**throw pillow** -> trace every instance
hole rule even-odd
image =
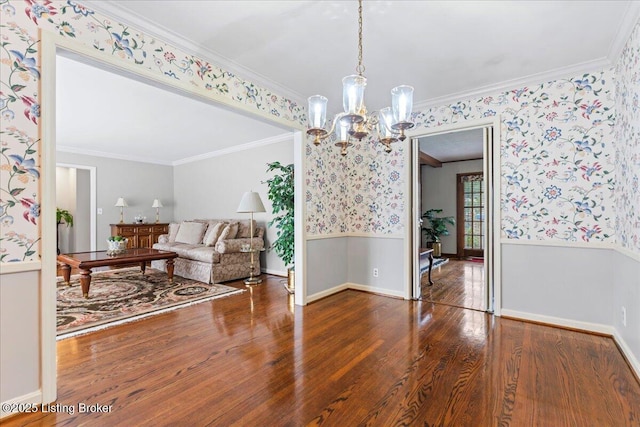
[[[251,237],[251,220],[247,220],[249,221],[245,221],[239,222],[238,234],[237,234],[236,238],[247,238]],[[256,229],[257,229],[255,220],[253,220],[253,228],[255,234]]]
[[[180,225],[179,223],[170,223],[168,227],[168,241],[171,243],[175,242],[176,236],[178,232]]]
[[[234,223],[227,224],[224,228],[218,240],[219,241],[225,240],[232,239],[236,238],[238,230],[238,223],[236,222],[232,222]]]
[[[206,229],[207,225],[203,223],[191,222],[183,221],[180,225],[177,235],[176,234],[175,242],[191,244],[198,244],[202,242],[202,239]]]
[[[210,247],[215,245],[219,238],[226,224],[222,222],[218,222],[216,225],[210,224],[203,238],[203,242],[205,245]]]

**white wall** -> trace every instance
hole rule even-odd
[[[91,214],[92,216],[90,201],[91,190],[90,185],[90,171],[85,169],[76,169],[76,204],[75,208],[73,232],[74,240],[73,238],[74,249],[76,252],[91,251],[91,241],[90,237],[91,233]],[[77,224],[75,219],[78,219]]]
[[[123,197],[129,206],[124,208],[124,221],[129,223],[133,222],[135,216],[139,213],[147,217],[147,222],[155,222],[155,209],[151,207],[155,197],[161,200],[164,206],[160,211],[160,222],[170,222],[173,218],[173,167],[169,166],[92,156],[63,152],[57,152],[57,162],[70,164],[96,167],[97,195],[97,208],[102,210],[102,215],[97,215],[97,250],[107,250],[106,240],[110,233],[110,224],[118,223],[120,216],[120,208],[114,206],[118,197]]]
[[[203,218],[230,218],[249,219],[249,214],[236,212],[243,193],[251,190],[259,193],[267,212],[253,214],[258,225],[266,228],[266,248],[277,238],[275,228],[267,227],[267,223],[273,218],[271,204],[267,197],[268,188],[264,182],[274,174],[266,172],[268,163],[278,161],[285,165],[293,163],[293,135],[290,140],[279,142],[176,166],[174,170],[175,216],[176,221]],[[270,273],[286,275],[286,266],[273,251],[267,250],[261,254],[261,269]]]
[[[422,213],[429,209],[444,209],[438,216],[452,216],[456,219],[457,211],[457,198],[456,175],[460,173],[477,172],[483,172],[483,160],[471,160],[458,162],[444,163],[441,168],[435,168],[425,165],[421,166],[421,187]],[[452,254],[457,253],[456,229],[457,223],[455,227],[449,226],[450,235],[441,237],[443,253]]]
[[[613,294],[612,315],[616,337],[621,345],[626,347],[625,354],[635,368],[636,372],[640,374],[640,256],[623,253],[616,251],[612,254],[613,281],[612,279]],[[622,307],[626,308],[626,327],[622,322]]]

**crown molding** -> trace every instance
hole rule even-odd
[[[293,141],[293,133],[286,133],[283,134],[243,144],[230,147],[199,155],[186,158],[172,162],[171,165],[176,166],[216,157],[251,149],[262,147],[273,144],[282,142]]]
[[[267,138],[206,153],[174,161],[169,161],[144,157],[140,157],[128,155],[123,155],[112,153],[61,145],[57,145],[56,150],[61,152],[113,159],[155,164],[166,166],[175,166],[229,154],[242,151],[261,147],[281,142],[293,141],[293,133],[287,133]]]
[[[123,155],[95,150],[91,150],[68,146],[60,145],[56,145],[56,151],[64,152],[74,154],[87,155],[96,157],[109,158],[120,160],[130,161],[155,164],[166,166],[172,166],[172,162],[145,157],[139,157],[128,155]]]
[[[630,37],[635,27],[640,21],[640,2],[636,1],[630,1],[620,26],[619,27],[615,37],[610,46],[607,57],[612,64],[616,64],[620,57],[624,48]]]
[[[92,9],[123,24],[131,26],[153,37],[163,41],[185,52],[209,61],[223,69],[239,76],[255,84],[272,90],[278,94],[296,102],[301,105],[305,105],[306,99],[303,95],[278,83],[273,80],[226,57],[185,37],[166,27],[151,21],[142,15],[132,11],[127,7],[103,1],[91,0],[86,0],[82,2]]]
[[[594,60],[575,64],[570,66],[558,68],[551,70],[497,83],[492,85],[483,86],[470,91],[460,92],[419,102],[414,104],[414,111],[422,111],[434,107],[452,104],[460,101],[478,98],[489,95],[494,95],[500,92],[506,92],[520,87],[527,86],[574,76],[596,70],[600,70],[612,67],[612,62],[605,57]]]

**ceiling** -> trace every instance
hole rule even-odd
[[[432,136],[423,137],[419,139],[419,145],[420,151],[428,155],[442,163],[483,158],[483,129],[476,129],[440,134]]]
[[[417,109],[483,93],[487,93],[606,67],[614,63],[640,14],[640,1],[383,1],[365,0],[363,7],[363,61],[368,82],[365,99],[369,112],[390,105],[390,88],[400,84],[415,86],[414,102]],[[88,6],[223,67],[250,80],[306,105],[306,97],[316,94],[327,95],[331,114],[341,110],[341,78],[354,73],[357,63],[357,1],[222,1],[153,1],[85,1]],[[255,137],[242,135],[246,128],[235,125],[222,135],[223,125],[189,138],[182,137],[166,158],[180,159],[221,149]],[[148,125],[145,141],[166,148],[158,142],[168,127]],[[147,106],[140,104],[136,109],[145,112],[160,104],[154,94],[138,98],[150,102]],[[122,127],[104,138],[115,142],[128,129],[124,121]],[[102,85],[83,87],[82,100],[92,95],[89,91]],[[125,107],[120,100],[106,115],[112,114]],[[267,129],[257,139],[278,134],[275,129]],[[172,122],[176,128],[188,119]],[[177,116],[177,107],[168,111]],[[215,114],[211,111],[204,114],[209,118]],[[228,135],[238,137],[231,143]]]

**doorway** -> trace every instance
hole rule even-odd
[[[497,124],[488,120],[483,125],[452,127],[445,131],[440,130],[414,137],[412,145],[414,170],[412,187],[414,231],[414,256],[413,280],[414,298],[459,307],[490,312],[495,310],[496,281],[494,275],[494,264],[497,248],[494,244],[497,219],[495,215],[494,199],[500,190],[493,184],[498,181],[494,176],[497,153],[493,146],[493,130]],[[432,286],[428,280],[429,264],[419,260],[420,252],[429,246],[428,240],[432,240],[433,216],[453,222],[437,237],[441,244],[441,255],[435,251],[434,265],[431,270]]]
[[[67,210],[73,215],[74,221],[73,227],[58,227],[58,248],[63,253],[75,252],[96,251],[97,241],[97,223],[96,216],[97,208],[96,167],[62,163],[56,163],[56,207]]]

